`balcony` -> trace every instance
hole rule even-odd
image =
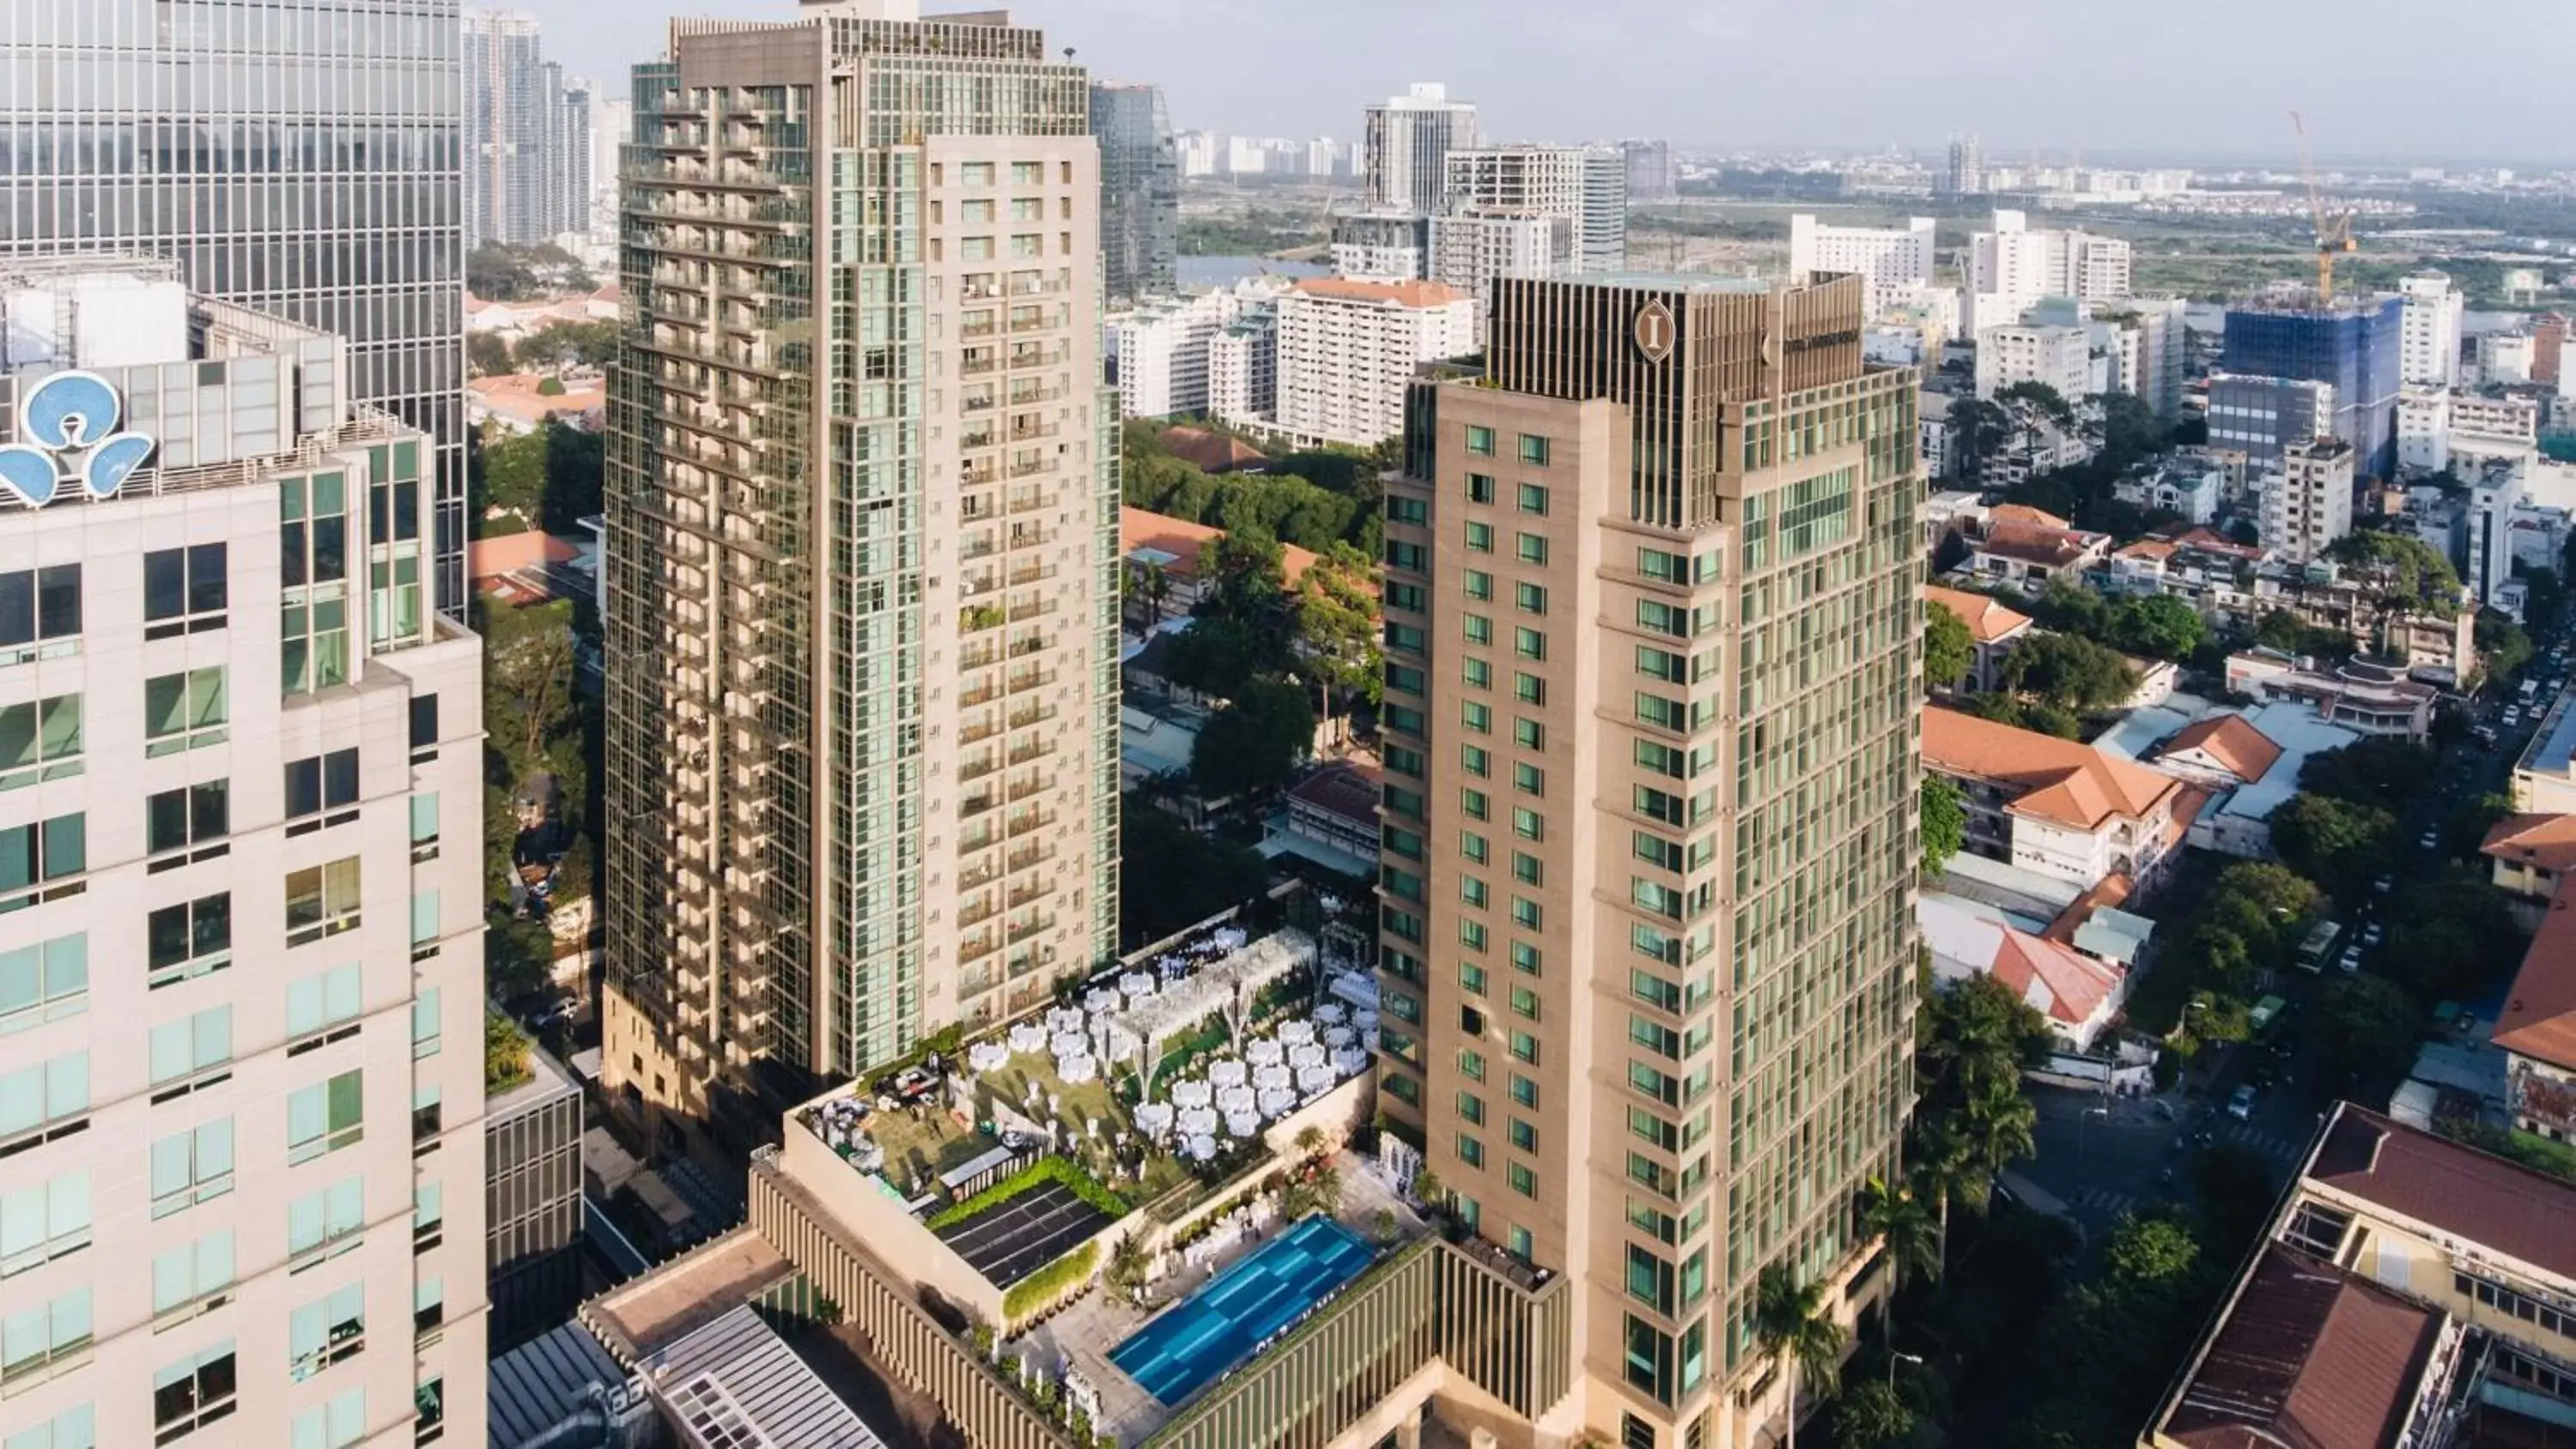
[[[1051,827],[1059,821],[1058,812],[1052,810],[1028,812],[1013,818],[1007,823],[1006,836],[1015,839],[1034,831]]]
[[[1040,491],[1024,491],[1013,495],[1006,504],[1005,511],[1014,514],[1036,511],[1057,507],[1062,502],[1062,495],[1054,492]]]
[[[1017,803],[1055,788],[1057,782],[1052,778],[1027,780],[1011,785],[1006,792],[1007,801]]]
[[[1014,696],[1056,683],[1060,673],[1054,669],[1028,672],[1013,676],[1006,685],[1007,693]]]
[[[993,809],[998,802],[997,797],[988,792],[965,799],[960,803],[958,813],[960,819],[973,819]]]

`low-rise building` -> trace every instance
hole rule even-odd
[[[2342,441],[2327,436],[2284,447],[2278,467],[2262,476],[2259,486],[2261,540],[2266,547],[2290,563],[2304,564],[2321,560],[2331,545],[2352,531],[2354,496],[2354,449]]]
[[[1974,645],[1973,663],[1965,679],[1954,681],[1931,680],[1935,686],[1954,687],[1977,693],[1990,692],[1997,687],[2003,659],[2017,642],[2034,631],[2035,621],[1987,595],[1935,585],[1926,586],[1927,605],[1948,610],[1966,626]]]
[[[2311,706],[2324,718],[2363,734],[2421,741],[2429,731],[2439,689],[2409,679],[2401,668],[2356,658],[2330,667],[2276,650],[2256,647],[2230,655],[2225,664],[2228,691],[2268,700],[2291,700]]]
[[[2214,521],[2222,499],[2225,470],[2216,460],[2203,456],[2187,459],[2177,456],[2149,466],[2115,484],[2114,497],[2148,511],[2175,515],[2192,525],[2205,525]]]
[[[2552,900],[2570,871],[2576,869],[2576,815],[2541,813],[2515,813],[2500,819],[2486,834],[2480,849],[2492,862],[2492,883],[2516,902],[2537,909]]]
[[[1333,763],[1315,771],[1286,792],[1285,830],[1272,836],[1283,848],[1349,874],[1355,863],[1363,875],[1373,874],[1379,859],[1379,802],[1382,772],[1363,764]]]
[[[1139,586],[1147,612],[1173,620],[1192,613],[1206,597],[1205,550],[1225,537],[1225,530],[1131,506],[1121,506],[1121,551],[1129,570],[1144,580]],[[1312,551],[1293,545],[1282,545],[1282,576],[1292,587],[1319,559]]]
[[[2506,1054],[2507,1098],[2513,1129],[2563,1144],[2576,1140],[2576,885],[2561,879],[2551,896],[2491,1034],[2491,1041]],[[2563,866],[2571,853],[2562,847],[2546,852],[2549,859]]]
[[[2546,712],[2540,726],[2514,766],[2509,792],[2512,809],[2519,813],[2576,815],[2576,706],[2570,706],[2576,695],[2562,693],[2555,701],[2545,701]]]
[[[2034,596],[2043,592],[2056,577],[2076,577],[2099,564],[2107,555],[2113,541],[2110,535],[2039,523],[2007,520],[1998,509],[1980,538],[1972,541],[1965,571],[1977,582],[2014,586]]]
[[[2205,798],[2185,782],[2090,746],[1936,706],[1924,711],[1923,766],[1961,788],[1967,816],[1967,850],[2088,888],[2113,875],[2127,876],[2142,895],[2152,891]]]
[[[1989,975],[2042,1013],[2052,1034],[2069,1050],[2089,1051],[2117,1016],[2129,992],[2131,974],[2126,967],[2031,930],[2000,909],[1938,891],[1927,891],[1918,898],[1917,917],[1937,982],[1952,983]]]

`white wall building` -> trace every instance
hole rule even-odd
[[[1458,289],[1474,300],[1477,311],[1477,341],[1481,346],[1490,298],[1490,283],[1501,277],[1541,277],[1556,269],[1574,265],[1575,229],[1571,219],[1546,214],[1488,212],[1480,209],[1429,218],[1430,279]]]
[[[1265,304],[1256,310],[1247,311],[1210,340],[1208,370],[1208,411],[1212,417],[1238,426],[1267,428],[1273,421],[1277,406],[1277,317],[1275,304]]]
[[[2457,384],[2465,296],[2453,287],[2447,274],[2432,270],[2402,277],[2398,287],[2404,299],[2402,324],[2401,375],[2405,384],[2449,389]]]
[[[1446,157],[1445,211],[1544,215],[1566,219],[1573,227],[1573,248],[1563,263],[1581,272],[1613,272],[1626,267],[1628,178],[1625,154],[1616,148],[1516,145],[1453,149]]]
[[[1980,329],[1976,340],[1976,392],[1980,400],[1992,401],[2001,390],[2022,383],[2040,383],[2057,391],[2070,405],[2080,404],[2095,391],[2090,338],[2084,327],[2029,324],[2011,324]]]
[[[2336,439],[2322,438],[2285,448],[2280,468],[2259,480],[2262,544],[2293,564],[2304,564],[2321,560],[2332,543],[2351,532],[2354,495],[2353,453],[2349,446]]]
[[[1346,216],[1335,220],[1331,248],[1333,274],[1347,281],[1401,282],[1426,279],[1429,265],[1428,218],[1418,214],[1380,210]]]
[[[1968,329],[1979,332],[1992,325],[2017,323],[2029,307],[2049,295],[2105,302],[2131,293],[2131,246],[2125,241],[2072,230],[2030,230],[2024,212],[1999,209],[1994,215],[1994,230],[1973,234],[1967,260]]]
[[[2397,442],[2400,467],[2439,472],[2450,467],[2450,393],[2446,388],[2409,386],[2402,391],[2397,404]]]
[[[1234,286],[1181,298],[1153,299],[1108,320],[1125,416],[1166,417],[1210,412],[1210,347],[1216,337],[1248,310],[1268,307],[1288,284],[1270,278],[1247,278]]]
[[[2519,470],[2502,466],[2481,469],[2471,481],[2466,522],[2465,566],[2461,571],[2462,582],[2482,601],[2494,598],[2498,589],[2512,576],[2515,551],[2512,528],[2514,516],[2526,500]]]
[[[1367,205],[1427,215],[1443,210],[1447,184],[1446,158],[1451,150],[1476,147],[1481,139],[1475,105],[1450,99],[1443,83],[1415,82],[1405,94],[1366,108],[1362,166]]]
[[[1931,283],[1936,262],[1935,223],[1931,218],[1913,217],[1905,229],[1822,225],[1812,213],[1795,213],[1790,220],[1790,280],[1794,286],[1816,273],[1856,274],[1864,276],[1873,320]]]
[[[1306,278],[1278,300],[1276,429],[1301,445],[1340,443],[1367,448],[1402,431],[1404,388],[1422,362],[1467,354],[1475,349],[1475,305],[1465,294],[1434,282],[1378,283]]]
[[[475,1443],[486,1437],[481,642],[435,612],[427,593],[434,441],[388,415],[356,407],[346,343],[227,303],[174,298],[196,341],[152,359],[23,358],[0,391],[0,602],[0,691],[0,812],[0,1242],[6,1242],[0,1442],[55,1448],[189,1442],[250,1445]],[[13,263],[14,309],[51,264]],[[80,439],[42,421],[67,410],[88,420]]]
[[[2537,358],[2537,341],[2527,330],[2481,334],[2475,341],[2476,384],[2490,386],[2507,386],[2532,382]]]

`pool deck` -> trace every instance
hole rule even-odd
[[[1186,1268],[1151,1285],[1146,1307],[1130,1305],[1099,1289],[1014,1342],[1015,1349],[1034,1350],[1043,1363],[1058,1358],[1097,1388],[1101,1402],[1101,1426],[1124,1444],[1141,1443],[1188,1405],[1166,1405],[1116,1366],[1109,1356],[1153,1318],[1282,1235],[1292,1223],[1277,1222],[1230,1248],[1204,1268]],[[1335,1160],[1343,1182],[1337,1220],[1376,1246],[1374,1219],[1381,1208],[1393,1211],[1397,1223],[1396,1244],[1418,1239],[1431,1229],[1379,1181],[1362,1160],[1346,1152]]]

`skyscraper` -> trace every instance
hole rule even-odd
[[[1479,145],[1476,106],[1448,99],[1445,84],[1417,81],[1406,94],[1366,108],[1363,165],[1366,207],[1428,215],[1444,209],[1447,184],[1445,161],[1449,151]]]
[[[748,1093],[887,1062],[947,1023],[992,1021],[1028,1008],[1116,944],[1118,399],[1100,383],[1098,163],[1084,69],[1048,58],[1043,34],[991,11],[922,20],[910,0],[844,0],[777,22],[675,20],[665,61],[637,68],[636,153],[649,168],[625,188],[626,360],[612,381],[607,481],[607,1086],[621,1105],[673,1128],[714,1118],[755,1134],[775,1129]]]
[[[1938,188],[1945,196],[1957,197],[1981,193],[1987,189],[1980,140],[1975,134],[1951,137],[1948,146],[1946,168]]]
[[[0,136],[11,157],[0,173],[0,259],[77,251],[156,254],[178,260],[189,288],[345,339],[354,399],[388,408],[436,439],[435,582],[438,607],[460,617],[464,607],[463,255],[458,179],[462,127],[458,12],[454,0],[420,0],[398,12],[375,0],[286,0],[257,12],[273,23],[241,24],[252,12],[223,7],[80,3],[0,5],[0,74],[52,76],[48,84],[0,86]]]
[[[1638,204],[1669,203],[1677,198],[1677,181],[1670,145],[1665,140],[1628,140],[1620,143],[1628,164],[1628,188],[1630,197]]]
[[[423,567],[433,443],[414,427],[351,401],[351,350],[337,338],[187,291],[166,259],[0,261],[0,319],[12,356],[0,386],[0,1038],[1,1441],[10,1445],[347,1444],[484,1438],[485,1226],[481,642],[428,607]]]
[[[1625,266],[1628,204],[1628,166],[1625,154],[1613,148],[1519,145],[1496,147],[1452,147],[1445,159],[1445,194],[1442,209],[1562,218],[1574,225],[1573,250],[1563,264],[1582,272],[1612,272]]]
[[[1973,233],[1967,255],[1966,324],[1971,333],[2021,323],[2028,308],[2043,298],[2056,296],[2088,301],[2106,301],[2128,297],[2132,288],[2132,247],[2126,240],[2074,230],[2028,228],[2026,212],[1998,209],[1991,231]]]
[[[1865,1271],[1852,1203],[1866,1176],[1891,1170],[1910,1095],[1921,599],[1915,370],[1864,368],[1862,280],[1847,275],[1796,288],[1699,276],[1500,281],[1482,379],[1414,384],[1402,475],[1388,494],[1381,1099],[1480,1237],[1577,1284],[1584,1427],[1648,1449],[1755,1444],[1782,1404],[1753,1333],[1757,1283],[1768,1268],[1821,1284],[1845,1321],[1885,1280]]]
[[[2465,296],[2453,287],[2447,273],[2429,271],[2407,275],[2398,282],[2402,303],[2401,330],[2401,383],[2449,389],[2458,383]]]
[[[1106,295],[1114,304],[1178,291],[1179,159],[1161,88],[1152,85],[1094,82],[1090,95],[1092,129],[1099,146],[1102,180],[1100,241]]]
[[[468,10],[464,15],[464,69],[466,80],[466,227],[468,248],[489,243],[524,245],[548,242],[565,233],[589,229],[590,118],[588,92],[567,86],[560,65],[543,59],[539,23],[525,12]]]
[[[2393,478],[2396,462],[2396,407],[2402,384],[2405,301],[2399,294],[2341,298],[2321,307],[2311,293],[2288,298],[2263,298],[2231,305],[2225,316],[2221,371],[2234,374],[2328,384],[2333,389],[2330,433],[2353,447],[2352,467],[2356,478]]]

